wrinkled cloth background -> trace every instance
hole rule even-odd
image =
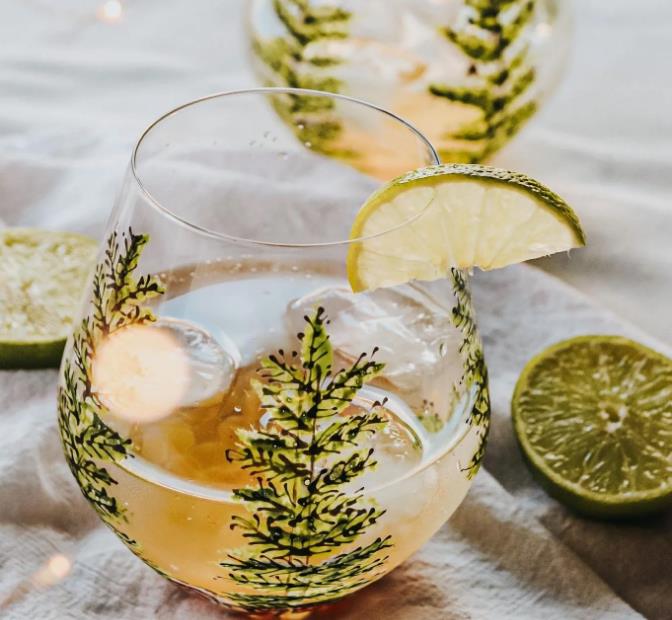
[[[644,617],[662,620],[672,617],[672,514],[630,524],[604,524],[575,517],[537,488],[521,461],[509,422],[509,400],[516,379],[526,360],[552,342],[580,333],[621,333],[638,339],[670,355],[672,342],[672,115],[672,82],[667,78],[672,60],[672,4],[665,0],[577,1],[575,52],[560,90],[524,132],[496,158],[495,164],[525,171],[552,186],[575,206],[587,229],[590,247],[580,252],[475,278],[475,298],[492,379],[493,427],[487,460],[464,504],[424,549],[386,578],[344,602],[328,616],[337,619],[425,620],[474,618],[615,619]],[[174,105],[206,93],[253,85],[239,17],[244,0],[151,1],[127,0],[123,20],[112,25],[96,20],[97,1],[77,0],[4,0],[0,5],[0,226],[27,225],[76,230],[100,237],[135,139],[146,124]],[[161,579],[137,560],[103,527],[81,497],[65,465],[56,432],[55,401],[56,371],[0,372],[0,600],[13,593],[15,604],[0,609],[0,617],[11,619],[61,619],[228,618],[229,614]],[[50,589],[27,588],[26,580],[57,551],[75,558],[70,576]]]

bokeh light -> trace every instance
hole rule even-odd
[[[188,357],[182,345],[169,329],[148,324],[129,326],[115,332],[98,346],[93,364],[93,386],[100,399],[113,415],[133,423],[149,423],[165,417],[175,410],[188,387],[190,372]]]

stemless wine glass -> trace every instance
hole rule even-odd
[[[375,174],[391,176],[438,160],[430,144],[406,122],[371,105],[337,95],[288,89],[258,89],[214,95],[186,104],[163,116],[146,130],[134,150],[130,169],[108,226],[78,327],[66,346],[59,390],[59,425],[67,461],[81,489],[101,518],[135,554],[164,576],[238,610],[284,614],[314,608],[349,594],[387,573],[421,546],[461,503],[483,456],[489,416],[486,373],[464,273],[455,271],[449,280],[408,284],[353,295],[344,272],[349,230],[356,211],[380,182],[339,161],[306,148],[307,118],[291,131],[275,112],[298,101],[351,118],[379,154]],[[407,144],[403,153],[390,150],[390,141]]]
[[[445,162],[477,162],[488,158],[509,140],[538,109],[546,96],[556,87],[567,57],[570,39],[569,3],[562,0],[371,0],[249,0],[248,5],[248,31],[258,76],[267,85],[303,87],[342,93],[372,101],[410,120],[431,140]],[[370,152],[367,140],[348,135],[350,147],[358,152],[362,162]],[[327,135],[320,142],[325,151],[340,148],[339,140]]]

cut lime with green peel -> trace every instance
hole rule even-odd
[[[352,227],[347,263],[349,281],[354,292],[416,280],[432,280],[448,276],[451,268],[470,269],[476,267],[489,270],[585,245],[585,237],[576,214],[560,197],[536,181],[522,174],[480,165],[446,164],[416,170],[394,180],[375,192],[361,208]]]
[[[97,245],[93,240],[78,234],[22,228],[0,229],[0,369],[9,369],[57,367],[81,297],[86,277],[94,262]]]
[[[549,493],[570,507],[586,515],[603,518],[624,518],[652,513],[672,503],[672,360],[636,342],[617,336],[581,336],[552,346],[531,360],[520,375],[512,400],[512,416],[516,435],[528,464]]]

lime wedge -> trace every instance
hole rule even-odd
[[[352,289],[358,291],[399,284],[413,280],[432,280],[449,276],[451,267],[493,269],[585,245],[585,237],[575,213],[561,198],[533,179],[517,173],[479,165],[446,164],[416,170],[396,179],[374,193],[361,208],[351,229],[351,242],[347,260],[348,275]]]
[[[0,369],[58,367],[66,338],[71,328],[87,275],[94,262],[97,246],[96,242],[86,237],[71,233],[19,228],[0,229]]]
[[[584,336],[565,341],[549,348],[530,361],[521,374],[512,399],[512,412],[515,432],[524,455],[534,473],[551,494],[579,512],[602,518],[619,518],[650,513],[672,503],[672,360],[631,340],[615,336]]]

